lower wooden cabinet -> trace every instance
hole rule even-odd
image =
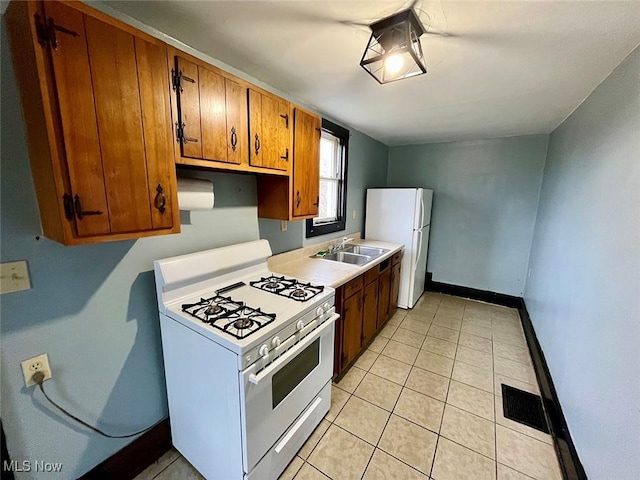
[[[336,323],[334,367],[334,375],[339,376],[344,374],[360,353],[371,341],[397,308],[400,266],[399,260],[402,256],[398,256],[398,263],[392,264],[396,257],[387,259],[337,289],[336,294],[336,309],[341,317]]]
[[[389,317],[391,317],[396,312],[399,294],[400,276],[400,264],[398,263],[393,265],[391,270],[390,287],[390,294]]]
[[[377,330],[378,306],[378,279],[377,279],[364,287],[363,309],[362,330],[362,345],[366,345],[374,336]]]
[[[353,360],[360,351],[362,335],[363,291],[359,290],[350,297],[345,299],[343,305],[343,325],[344,331],[343,335],[342,356],[342,362],[347,365]]]
[[[381,328],[389,317],[390,313],[390,302],[391,280],[391,271],[390,266],[388,263],[386,267],[381,273],[379,279],[379,292],[378,315],[378,319],[377,328]]]

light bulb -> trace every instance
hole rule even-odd
[[[384,63],[387,73],[392,74],[396,74],[403,67],[404,61],[401,55],[397,54],[393,54],[386,59]]]

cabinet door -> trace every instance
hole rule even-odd
[[[68,168],[78,236],[89,236],[143,231],[171,227],[171,172],[165,162],[170,162],[170,119],[166,96],[168,91],[167,68],[164,48],[149,43],[113,26],[58,2],[45,2],[45,12],[48,19],[58,25],[57,46],[51,50]],[[157,212],[152,212],[157,200]]]
[[[319,159],[320,151],[319,146],[321,121],[319,117],[306,112],[296,107],[294,113],[293,178],[292,200],[293,204],[293,216],[317,216],[319,199]]]
[[[138,70],[138,79],[140,88],[147,172],[149,184],[149,201],[152,206],[152,225],[154,229],[169,228],[173,227],[173,209],[177,208],[173,200],[177,194],[171,190],[174,188],[175,164],[173,160],[173,149],[170,119],[171,119],[170,107],[168,70],[166,48],[140,39],[136,37],[135,42]]]
[[[226,77],[225,82],[226,104],[226,116],[227,162],[236,164],[247,163],[246,107],[246,89],[236,82]]]
[[[391,316],[396,312],[397,308],[398,298],[399,294],[400,272],[400,262],[392,267],[391,273],[391,277],[390,282],[391,282],[390,293],[389,316]]]
[[[251,166],[261,167],[265,167],[262,145],[263,133],[263,127],[262,104],[263,96],[258,92],[250,88],[248,90],[249,129],[249,162]]]
[[[173,86],[177,91],[178,106],[179,112],[178,119],[176,127],[182,128],[183,136],[180,143],[182,156],[196,158],[203,158],[201,128],[200,102],[199,73],[198,66],[194,63],[188,61],[180,57],[176,57],[176,70],[179,77],[179,85]]]
[[[198,66],[198,73],[201,135],[202,141],[202,159],[226,161],[227,157],[226,106],[226,91],[225,78],[211,70]],[[188,130],[185,126],[185,135]]]
[[[58,2],[45,2],[46,17],[75,35],[58,35],[57,40],[57,48],[51,51],[60,114],[71,188],[70,196],[78,195],[83,210],[102,213],[87,216],[76,222],[77,234],[81,236],[105,234],[110,232],[109,216],[106,191],[95,107],[95,103],[84,23],[84,14]]]
[[[378,282],[377,280],[367,285],[364,289],[364,299],[363,322],[363,335],[362,344],[365,346],[374,335],[377,329],[378,303]]]
[[[389,311],[390,289],[391,285],[390,278],[391,270],[387,269],[380,275],[379,280],[378,305],[378,319],[377,328],[379,329],[387,319],[389,315]]]
[[[263,166],[274,169],[283,170],[287,170],[289,159],[289,136],[288,105],[284,102],[268,96],[262,96],[262,142]]]
[[[344,301],[343,324],[343,349],[342,368],[349,364],[359,352],[361,347],[362,325],[362,299],[363,301],[362,291],[359,291]]]
[[[249,115],[249,141],[250,153],[249,157],[251,166],[282,170],[288,170],[290,137],[289,134],[289,107],[286,102],[261,93],[252,89],[248,89]]]

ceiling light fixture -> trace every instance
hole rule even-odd
[[[372,33],[360,63],[363,68],[381,84],[390,82],[427,73],[419,37],[426,31],[412,9],[407,9],[370,25]]]

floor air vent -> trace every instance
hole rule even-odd
[[[504,414],[505,418],[521,423],[545,433],[550,433],[543,409],[542,400],[540,396],[502,384],[503,406]]]

